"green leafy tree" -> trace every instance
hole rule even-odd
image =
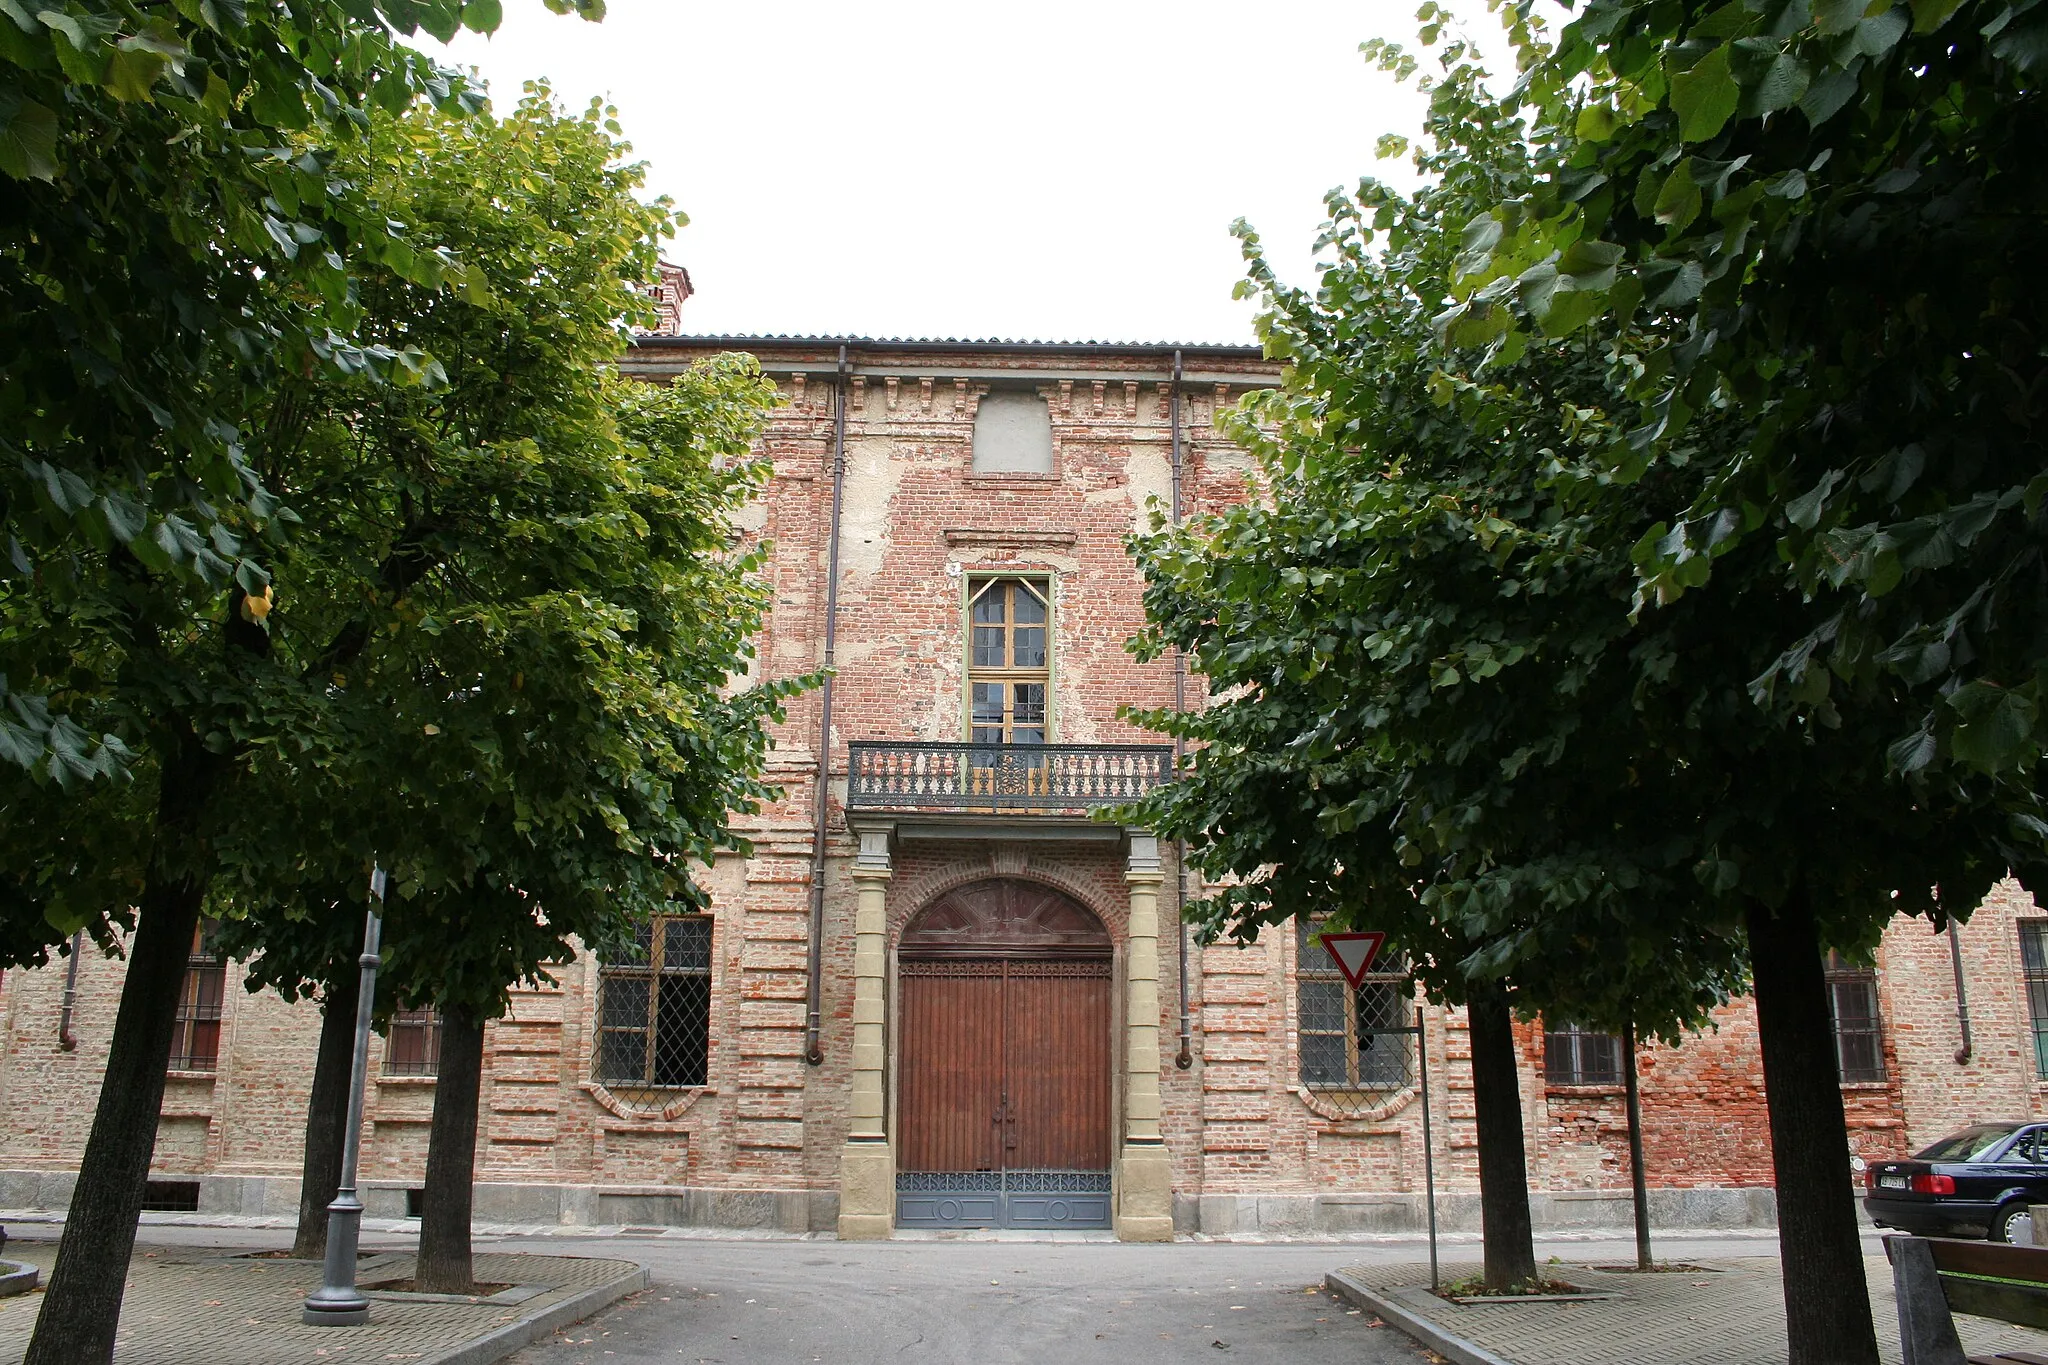
[[[1708,581],[1717,560],[1750,535],[1774,542],[1799,588],[1827,604],[1756,677],[1759,701],[1788,712],[1810,691],[1915,688],[1923,703],[1891,741],[1891,765],[1902,773],[1954,763],[1985,772],[2031,769],[2043,741],[2048,597],[2041,592],[2048,350],[2038,321],[2048,304],[2038,257],[2048,200],[2040,79],[2048,67],[2048,7],[2031,0],[1741,0],[1731,4],[1588,0],[1551,46],[1524,23],[1519,100],[1560,153],[1554,173],[1471,221],[1466,264],[1443,322],[1459,334],[1567,333],[1597,313],[1664,318],[1661,343],[1631,358],[1632,439],[1616,470],[1625,476],[1685,445],[1689,423],[1731,405],[1752,418],[1747,440],[1717,451],[1637,548],[1644,597],[1665,602]]]
[[[414,248],[333,173],[333,146],[354,136],[373,103],[395,109],[422,95],[457,109],[477,100],[461,79],[397,42],[397,34],[495,28],[500,0],[280,3],[276,0],[6,0],[0,13],[0,301],[0,598],[31,597],[47,610],[90,612],[100,605],[99,568],[119,561],[144,593],[164,577],[192,590],[260,589],[265,570],[247,540],[277,509],[248,464],[248,417],[278,375],[333,364],[413,378],[426,362],[350,341],[350,267],[372,261],[431,282],[452,263]],[[0,661],[0,758],[66,782],[115,775],[133,755],[121,715],[96,690],[45,677]]]
[[[1753,973],[1769,1096],[1795,1361],[1863,1360],[1874,1348],[1861,1271],[1821,959],[1824,946],[1864,953],[1896,910],[1965,915],[2003,871],[2048,872],[2038,800],[2028,785],[1959,769],[1888,781],[1886,737],[1921,705],[1908,686],[1874,687],[1853,711],[1810,691],[1788,716],[1758,707],[1749,683],[1820,614],[1760,537],[1724,553],[1711,586],[1662,605],[1638,603],[1635,548],[1704,464],[1751,438],[1749,414],[1731,408],[1701,415],[1667,460],[1615,476],[1632,447],[1625,358],[1653,352],[1662,340],[1651,324],[1582,326],[1564,336],[1459,334],[1439,345],[1442,312],[1476,247],[1466,229],[1476,209],[1527,193],[1553,158],[1451,42],[1417,162],[1431,183],[1410,200],[1370,182],[1331,199],[1324,268],[1314,295],[1280,286],[1247,233],[1267,349],[1290,363],[1283,388],[1247,401],[1230,430],[1260,457],[1267,496],[1138,545],[1153,626],[1141,649],[1183,648],[1218,700],[1203,713],[1144,718],[1195,743],[1191,772],[1141,812],[1228,885],[1194,910],[1207,932],[1247,936],[1294,913],[1325,909],[1412,947],[1429,991],[1471,1003],[1490,1279],[1515,1278],[1526,1233],[1486,1152],[1520,1133],[1488,1118],[1485,1098],[1508,1006],[1675,1037]],[[1385,66],[1412,71],[1412,59],[1382,46]]]
[[[30,1360],[107,1359],[151,1145],[179,980],[210,873],[209,805],[249,735],[250,682],[269,665],[267,544],[283,517],[249,458],[279,376],[340,368],[404,384],[433,376],[428,359],[356,342],[350,272],[372,262],[426,284],[463,285],[460,263],[415,248],[331,168],[375,103],[397,108],[424,96],[460,110],[475,97],[393,35],[496,24],[496,3],[100,3],[0,6],[0,249],[0,428],[0,528],[6,565],[0,590],[0,945],[13,961],[44,961],[50,945],[82,926],[105,944],[126,931],[130,969],[103,1095]]]
[[[366,337],[435,355],[446,378],[430,387],[400,388],[366,378],[307,385],[286,400],[301,428],[262,472],[301,519],[277,555],[272,637],[291,660],[220,837],[221,893],[248,916],[229,941],[252,958],[251,985],[323,993],[333,1011],[348,995],[349,941],[361,928],[363,869],[373,857],[393,873],[380,1008],[437,1007],[444,1028],[418,1281],[455,1290],[470,1284],[469,1211],[483,1023],[502,1012],[509,986],[540,980],[584,943],[622,950],[657,909],[703,901],[690,870],[735,841],[728,821],[765,797],[766,724],[798,681],[742,686],[767,598],[758,573],[766,547],[734,550],[730,516],[758,491],[762,469],[746,457],[775,393],[744,357],[703,364],[662,388],[625,382],[608,368],[622,349],[621,321],[642,316],[668,209],[635,199],[641,180],[607,108],[564,115],[541,87],[506,117],[448,118],[423,107],[374,125],[360,147],[360,175],[384,210],[467,265],[475,286],[461,297],[374,272],[361,282]]]

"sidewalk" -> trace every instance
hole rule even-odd
[[[648,1284],[648,1272],[635,1262],[523,1254],[478,1254],[474,1264],[478,1282],[513,1286],[486,1299],[370,1292],[370,1321],[362,1327],[311,1327],[300,1323],[300,1305],[321,1280],[319,1264],[251,1256],[214,1248],[139,1245],[131,1263],[116,1346],[116,1365],[283,1365],[304,1361],[404,1361],[412,1365],[489,1365],[559,1327],[581,1319]],[[0,1300],[0,1365],[19,1365],[43,1297],[39,1292]],[[410,1279],[412,1254],[369,1254],[359,1263],[360,1284]],[[8,1245],[7,1258],[38,1266],[46,1279],[54,1259],[55,1244],[14,1241]]]
[[[1395,1266],[1351,1266],[1326,1277],[1330,1289],[1403,1330],[1457,1365],[1682,1365],[1782,1365],[1787,1355],[1778,1259],[1739,1257],[1700,1261],[1701,1273],[1613,1274],[1570,1263],[1549,1266],[1546,1274],[1613,1297],[1571,1302],[1458,1305],[1430,1293],[1427,1263]],[[1958,1314],[1955,1322],[1966,1353],[2020,1350],[2048,1354],[2048,1334]],[[1882,1255],[1866,1258],[1866,1275],[1882,1359],[1889,1365],[1899,1363],[1898,1328],[1889,1266]],[[1443,1264],[1441,1278],[1446,1282],[1478,1273],[1477,1263]]]

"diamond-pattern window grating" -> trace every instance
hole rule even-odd
[[[1385,954],[1358,989],[1351,989],[1325,948],[1313,937],[1324,926],[1319,919],[1297,918],[1297,1030],[1301,1084],[1313,1094],[1318,1105],[1347,1118],[1376,1109],[1416,1083],[1416,1014],[1405,960],[1397,954]]]
[[[601,963],[595,1050],[592,1065],[593,1079],[623,1103],[657,1109],[672,1100],[677,1092],[706,1085],[708,1070],[713,918],[705,915],[658,915],[640,927],[633,953],[622,961]]]

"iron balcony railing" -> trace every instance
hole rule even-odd
[[[864,810],[1062,813],[1133,801],[1172,779],[1172,748],[1162,745],[999,745],[964,743],[856,741],[850,744],[848,808]]]

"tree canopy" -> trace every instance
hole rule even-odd
[[[100,566],[118,559],[141,592],[158,576],[206,587],[262,587],[265,557],[249,543],[279,512],[248,460],[248,417],[277,376],[330,366],[416,381],[427,358],[354,339],[352,269],[370,263],[425,283],[462,276],[460,264],[411,243],[404,223],[379,215],[335,168],[336,150],[361,134],[371,108],[399,109],[422,97],[452,109],[474,109],[481,94],[398,39],[423,29],[445,39],[462,26],[488,32],[500,22],[501,0],[5,0],[0,3],[0,314],[0,600],[33,598],[38,611],[92,613],[106,605],[92,584]],[[26,673],[0,652],[0,759],[69,783],[119,774],[136,739],[89,689]],[[557,11],[602,15],[602,0],[546,0]]]
[[[1460,276],[1439,323],[1458,342],[1512,346],[1530,329],[1563,336],[1597,315],[1662,318],[1658,343],[1631,357],[1629,438],[1612,467],[1623,478],[1687,446],[1689,424],[1731,407],[1750,418],[1747,439],[1715,449],[1688,497],[1647,530],[1637,549],[1644,598],[1667,602],[1706,582],[1719,558],[1751,535],[1773,542],[1798,589],[1827,604],[1755,678],[1757,700],[1787,712],[1823,690],[1914,688],[1922,703],[1889,741],[1890,764],[1903,773],[1952,762],[1987,772],[2030,769],[2041,746],[2048,629],[2042,546],[2044,376],[2048,354],[2038,321],[2048,297],[2036,256],[2048,193],[2038,151],[2048,122],[2038,86],[2048,63],[2048,8],[2034,0],[1743,0],[1727,4],[1588,0],[1552,45],[1514,4],[1523,76],[1511,100],[1556,155],[1548,174],[1469,219]]]
[[[1246,400],[1229,427],[1261,460],[1261,497],[1137,544],[1153,626],[1140,651],[1185,650],[1216,700],[1202,713],[1143,717],[1194,744],[1188,780],[1160,791],[1139,816],[1184,839],[1221,890],[1193,908],[1210,932],[1250,933],[1289,914],[1322,909],[1413,949],[1430,990],[1452,1000],[1500,982],[1522,1008],[1675,1036],[1754,971],[1785,1233],[1805,1259],[1786,1273],[1796,1358],[1816,1339],[1869,1340],[1868,1314],[1840,1315],[1840,1283],[1861,1271],[1842,1169],[1848,1159],[1820,976],[1823,948],[1865,953],[1897,911],[1964,917],[2009,867],[2037,886],[2048,869],[2048,825],[2031,781],[1960,763],[1897,772],[1886,751],[1927,709],[1911,679],[1880,669],[1831,694],[1824,669],[1760,692],[1787,643],[1824,630],[1837,605],[1815,599],[1767,536],[1725,535],[1711,575],[1680,595],[1644,589],[1643,552],[1713,476],[1755,446],[1772,416],[1735,402],[1707,404],[1645,449],[1636,410],[1643,358],[1673,354],[1692,333],[1663,314],[1583,311],[1569,327],[1509,329],[1500,299],[1546,288],[1543,274],[1495,277],[1492,311],[1458,306],[1459,292],[1496,246],[1490,213],[1540,194],[1574,152],[1570,125],[1523,123],[1519,95],[1494,96],[1461,40],[1444,44],[1419,163],[1426,186],[1410,198],[1371,182],[1332,197],[1316,291],[1282,286],[1245,233],[1266,348],[1289,363],[1281,389]],[[1383,66],[1412,72],[1406,53],[1377,44]]]

